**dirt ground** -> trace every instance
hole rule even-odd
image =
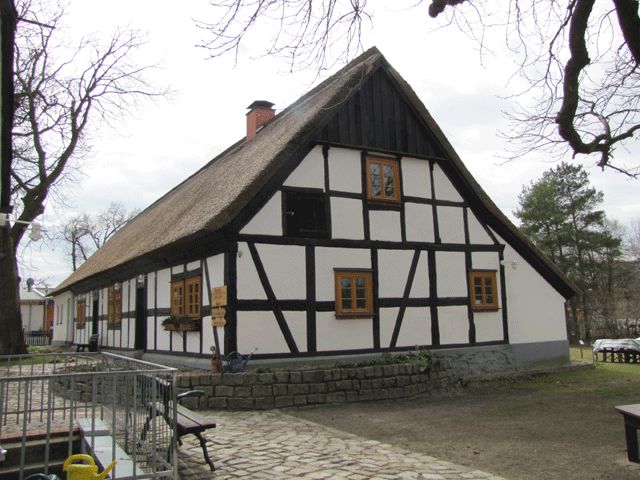
[[[640,465],[627,462],[622,416],[613,409],[614,405],[640,402],[640,365],[629,365],[637,370],[631,375],[601,370],[569,373],[514,381],[501,381],[471,385],[458,395],[446,398],[413,398],[407,400],[339,405],[289,410],[287,413],[335,428],[456,463],[500,475],[512,480],[563,479],[640,480]]]

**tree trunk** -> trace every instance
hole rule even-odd
[[[0,285],[3,285],[0,289],[0,354],[13,354],[26,353],[26,347],[22,333],[21,316],[19,302],[19,286],[14,248],[8,225],[0,228]]]
[[[568,302],[571,313],[570,315],[567,315],[568,321],[568,329],[569,339],[571,344],[577,344],[580,339],[581,339],[580,332],[578,316],[578,309],[576,304],[575,297]]]

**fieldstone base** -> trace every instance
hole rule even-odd
[[[205,392],[204,396],[184,399],[184,405],[192,409],[253,409],[257,410],[298,406],[404,398],[422,394],[440,395],[449,393],[461,387],[461,379],[449,362],[433,355],[414,362],[357,366],[312,367],[293,369],[260,369],[252,372],[216,374],[186,373],[178,376],[178,392],[196,389]]]

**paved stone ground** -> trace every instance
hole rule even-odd
[[[216,472],[211,472],[204,460],[199,442],[191,435],[183,437],[183,444],[179,451],[179,472],[182,480],[191,480],[207,478],[224,479],[316,479],[347,480],[382,479],[449,480],[454,479],[477,480],[504,480],[502,477],[456,465],[428,456],[326,427],[276,411],[246,412],[211,411],[202,413],[216,421],[218,427],[205,433],[209,452],[216,466]]]

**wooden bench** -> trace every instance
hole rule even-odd
[[[76,344],[76,352],[85,352],[88,348],[88,351],[93,352],[98,351],[98,346],[99,334],[92,334],[89,338],[89,342],[84,344]]]
[[[99,465],[101,471],[110,465],[112,461],[117,460],[115,468],[109,474],[107,478],[124,478],[133,477],[135,471],[135,475],[142,475],[146,473],[140,466],[135,465],[135,462],[114,440],[109,429],[101,419],[82,418],[77,421],[81,436],[83,453],[90,453]]]
[[[193,390],[187,392],[181,393],[176,396],[178,403],[176,406],[177,415],[175,424],[176,426],[176,437],[179,444],[182,446],[181,437],[185,435],[192,434],[199,440],[205,460],[212,471],[216,469],[208,453],[206,442],[203,433],[212,428],[216,428],[215,422],[195,412],[180,404],[183,399],[196,396],[201,396],[205,393],[200,390]],[[173,424],[172,419],[173,410],[170,398],[171,385],[166,381],[162,379],[155,379],[155,381],[162,401],[148,406],[148,416],[143,429],[143,440],[148,430],[150,421],[153,415],[157,415],[162,416],[169,425]]]
[[[640,453],[638,447],[638,436],[637,432],[640,427],[640,404],[628,405],[616,406],[615,409],[624,416],[625,435],[628,460],[632,462],[640,463]]]

